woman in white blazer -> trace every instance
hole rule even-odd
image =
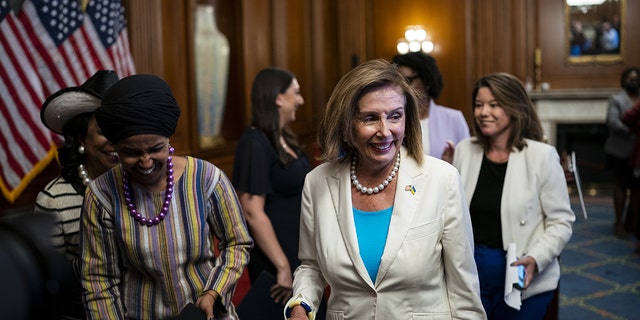
[[[480,300],[477,272],[473,257],[472,229],[459,175],[454,167],[441,160],[422,154],[420,126],[414,93],[395,65],[383,60],[373,60],[364,63],[347,73],[337,85],[328,103],[318,137],[324,163],[308,174],[303,187],[299,255],[301,264],[294,273],[293,295],[285,310],[285,319],[312,319],[326,286],[331,288],[326,319],[486,319]]]
[[[459,170],[463,181],[466,199],[469,203],[475,243],[475,257],[480,279],[482,301],[489,319],[542,319],[552,298],[560,277],[558,257],[571,236],[575,216],[571,208],[566,182],[557,151],[551,146],[542,142],[542,129],[532,103],[520,81],[512,75],[499,73],[487,75],[477,82],[473,91],[475,137],[460,142],[455,148],[453,163]],[[521,291],[522,305],[519,311],[508,306],[504,301],[506,260],[505,252],[509,243],[515,243],[518,259],[513,265],[522,265],[526,268],[525,289]]]

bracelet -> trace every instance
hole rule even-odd
[[[211,296],[213,298],[214,302],[217,300],[217,299],[212,291],[213,290],[209,290],[205,291],[202,295],[202,296],[207,295]]]
[[[287,305],[287,307],[285,313],[286,318],[289,319],[291,315],[292,308],[296,306],[302,306],[305,310],[309,319],[312,320],[314,319],[314,314],[312,308],[305,302],[302,299],[298,298]]]

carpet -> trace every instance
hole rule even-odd
[[[573,228],[574,232],[570,241],[561,255],[560,261],[562,274],[560,283],[558,320],[593,320],[606,319],[623,320],[640,319],[640,256],[632,254],[636,239],[631,235],[626,239],[620,239],[614,236],[612,228],[614,220],[614,212],[611,198],[603,195],[591,196],[586,195],[585,202],[588,218],[584,218],[577,196],[572,196],[572,207],[577,216]],[[234,296],[233,301],[236,306],[241,302],[251,286],[246,271],[240,281]]]
[[[560,256],[561,272],[559,303],[559,320],[640,319],[640,256],[633,254],[636,238],[630,235],[627,239],[616,238],[613,233],[614,212],[611,198],[607,196],[586,196],[585,201],[588,219],[583,217],[578,197],[572,197],[572,206],[576,215],[572,238]]]

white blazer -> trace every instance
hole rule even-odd
[[[444,161],[425,155],[424,166],[419,166],[402,147],[395,200],[386,243],[375,283],[371,279],[360,256],[353,216],[349,163],[326,163],[319,166],[307,175],[303,189],[300,234],[299,256],[301,264],[294,273],[293,298],[303,297],[316,310],[326,284],[331,287],[326,320],[349,319],[486,319],[479,295],[479,283],[473,255],[473,238],[467,204],[463,196],[462,185],[456,169]]]
[[[526,139],[527,146],[521,151],[514,151],[509,155],[501,201],[502,240],[505,251],[510,242],[516,243],[518,257],[531,256],[536,260],[539,273],[535,275],[530,285],[522,294],[523,299],[539,293],[553,290],[557,287],[560,276],[558,257],[572,235],[572,225],[576,218],[571,208],[565,177],[556,149],[548,144]],[[453,164],[460,172],[464,186],[467,202],[471,201],[475,190],[484,153],[474,137],[461,141],[455,148]]]

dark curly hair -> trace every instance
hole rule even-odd
[[[399,66],[404,66],[416,71],[425,86],[425,90],[432,99],[436,100],[440,95],[444,87],[442,76],[436,62],[435,58],[422,52],[411,52],[411,53],[395,55],[392,59],[392,62]]]
[[[631,67],[625,68],[621,74],[620,81],[620,86],[624,88],[627,77],[633,72],[636,72],[640,77],[640,68],[638,67],[633,66]]]
[[[78,173],[78,166],[81,164],[86,165],[87,162],[86,155],[79,153],[78,148],[80,145],[79,139],[86,137],[89,122],[93,114],[91,111],[87,113],[83,113],[69,120],[65,125],[62,132],[64,139],[64,143],[58,147],[58,159],[62,167],[61,174],[67,182],[69,182],[78,193],[84,194],[85,188]]]

